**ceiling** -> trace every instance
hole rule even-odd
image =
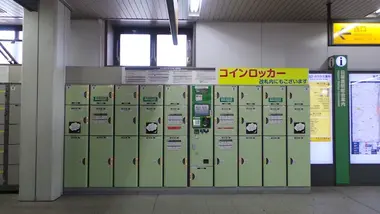
[[[213,21],[294,21],[322,21],[326,19],[326,0],[203,0],[201,14],[196,20]],[[168,19],[168,14],[166,4],[166,0],[60,0],[65,2],[71,9],[73,18],[102,18],[106,19],[159,20]],[[380,0],[332,0],[332,14],[334,19],[359,18],[363,18],[367,15],[380,8]],[[17,4],[14,0],[0,0],[0,19],[23,16],[23,8]],[[178,0],[179,4],[179,19],[185,20],[189,19],[187,15],[187,0]],[[2,13],[2,10],[7,11]]]

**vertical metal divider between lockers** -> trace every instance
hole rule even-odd
[[[212,157],[213,169],[213,187],[215,187],[215,167],[216,169],[215,160],[215,137],[216,125],[215,121],[216,117],[215,104],[215,97],[216,89],[215,85],[213,85],[211,86],[212,90],[211,96],[212,98],[211,100],[212,110],[213,108],[212,112],[211,116],[212,116],[211,120],[213,131],[212,141],[213,145],[212,148],[213,153]]]
[[[66,105],[67,87],[68,84],[65,84],[64,89],[64,99],[64,126],[63,130],[64,135],[63,146],[63,178],[62,187],[63,191],[65,187],[65,181],[66,169],[65,171],[66,166],[65,162],[66,158],[65,156],[66,156],[66,123],[67,114],[66,109],[67,109]]]
[[[237,119],[235,123],[236,124],[236,128],[237,132],[236,134],[237,140],[236,138],[237,155],[236,160],[237,158],[237,187],[241,186],[240,185],[240,136],[240,110],[240,88],[237,84],[236,86],[237,93],[236,100],[236,107]]]
[[[285,117],[284,119],[286,124],[285,127],[285,154],[286,174],[286,186],[288,186],[288,86],[285,86]]]
[[[139,187],[140,183],[140,124],[141,126],[140,121],[140,85],[136,85],[137,92],[136,96],[137,102],[137,162],[136,160],[137,168],[137,187]]]
[[[160,119],[162,130],[162,142],[161,140],[162,145],[162,149],[161,156],[162,156],[160,161],[161,167],[162,179],[161,186],[164,187],[165,187],[165,152],[165,145],[166,141],[165,138],[166,138],[165,134],[166,126],[165,128],[166,122],[166,117],[165,112],[166,114],[165,108],[166,110],[165,99],[165,91],[166,85],[162,85],[162,110],[163,108],[162,115],[163,119]]]
[[[265,140],[264,131],[264,95],[264,86],[260,85],[261,93],[261,162],[262,160],[261,169],[261,186],[264,187],[264,179],[265,179],[264,175],[265,169],[264,171],[265,163],[264,156],[265,158],[264,149],[264,138]]]
[[[91,104],[92,84],[89,84],[88,87],[88,105],[87,103],[88,109],[88,132],[87,153],[87,186],[89,189],[90,185],[90,159],[91,141]]]
[[[191,128],[192,120],[190,112],[192,111],[192,101],[191,103],[192,97],[192,85],[187,85],[187,108],[187,133],[186,139],[187,139],[186,147],[187,145],[187,160],[186,158],[187,173],[186,177],[187,181],[187,187],[190,187],[191,174],[190,163],[190,157],[191,141],[190,132]]]
[[[116,163],[115,158],[115,146],[116,140],[115,131],[116,123],[115,125],[116,115],[116,85],[113,85],[113,91],[112,95],[113,99],[113,119],[112,123],[113,129],[113,142],[112,147],[113,145],[112,160],[112,187],[115,187],[115,167]]]
[[[8,168],[9,162],[9,131],[10,111],[10,104],[9,106],[10,100],[10,84],[6,82],[5,87],[5,96],[4,113],[5,111],[4,118],[4,139],[3,158],[3,173],[4,181],[3,185],[8,186],[9,172],[9,166]]]

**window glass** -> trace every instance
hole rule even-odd
[[[187,66],[187,36],[185,35],[178,35],[178,45],[173,45],[172,36],[170,35],[157,35],[157,66]]]
[[[15,38],[15,31],[11,30],[0,30],[0,39],[9,40],[14,40]]]
[[[150,66],[151,57],[150,56],[150,35],[148,34],[121,34],[120,37],[120,65],[123,66]]]
[[[23,31],[19,31],[19,38],[17,39],[22,40],[23,40]]]
[[[3,41],[1,42],[3,45],[7,50],[14,58],[19,64],[22,64],[22,42],[15,42]],[[5,57],[1,54],[0,55],[0,64],[9,64],[9,63]],[[7,56],[8,56],[5,51],[1,48],[0,50]]]

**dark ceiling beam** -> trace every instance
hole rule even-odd
[[[17,3],[26,9],[30,11],[37,12],[39,7],[39,0],[13,0]]]
[[[176,45],[178,44],[178,0],[166,0],[167,4],[168,11],[169,17],[169,21],[171,33],[172,34],[173,44]]]

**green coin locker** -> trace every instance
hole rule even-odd
[[[163,106],[140,106],[140,125],[139,123],[140,129],[140,135],[162,135],[163,131],[163,125],[162,127],[163,119]]]
[[[166,136],[164,144],[165,149],[164,150],[164,187],[187,187],[187,181],[188,177],[187,172],[187,136]]]
[[[114,103],[114,86],[112,85],[91,85],[91,97],[90,104],[93,105],[113,105]]]
[[[88,105],[89,103],[89,99],[90,95],[89,90],[89,85],[73,85],[70,84],[66,85],[66,100],[65,104],[68,105]]]
[[[251,187],[262,186],[262,136],[240,136],[239,139],[239,186],[246,187]]]
[[[263,105],[268,106],[269,106],[276,105],[274,106],[281,105],[286,105],[286,86],[263,86]]]
[[[108,135],[112,136],[113,134],[113,106],[91,106],[90,111],[91,111],[90,118],[90,135]]]
[[[263,127],[264,135],[269,135],[273,136],[280,135],[286,135],[286,106],[264,106],[263,109]]]
[[[153,136],[149,137],[140,137],[139,162],[139,187],[162,187],[163,160],[162,156],[163,152],[162,153],[163,145],[163,138],[160,136]]]
[[[245,105],[250,106],[261,106],[262,104],[262,86],[239,86],[239,105],[241,106]]]
[[[310,135],[310,107],[308,106],[287,106],[288,108],[288,129],[287,131],[288,135]]]
[[[138,106],[115,106],[115,128],[114,126],[115,131],[115,135],[119,136],[120,135],[138,135]]]
[[[188,102],[188,86],[184,85],[165,85],[165,99],[164,103],[166,106],[170,106],[177,105],[187,106]]]
[[[257,136],[262,135],[262,107],[260,106],[240,106],[239,109],[239,118],[240,116],[239,125],[239,135],[241,136],[248,135]]]
[[[238,152],[237,137],[235,136],[215,136],[215,155],[214,159],[215,167],[215,173],[214,177],[215,181],[215,187],[234,187],[238,186],[238,155],[237,157]]]
[[[89,108],[86,106],[78,106],[80,105],[74,106],[69,105],[64,108],[66,108],[65,125],[65,135],[88,135],[89,112]]]
[[[113,169],[114,165],[113,154],[113,136],[90,136],[90,144],[89,148],[90,152],[89,159],[89,187],[113,187]]]
[[[237,135],[237,122],[238,124],[237,117],[237,106],[215,106],[215,135]]]
[[[310,171],[310,140],[309,136],[288,136],[288,186],[295,187],[309,187],[311,178]]]
[[[141,85],[140,88],[140,105],[163,105],[163,85]]]
[[[214,103],[216,106],[221,105],[237,105],[237,99],[238,87],[236,86],[215,86],[214,95],[215,98]]]
[[[138,136],[115,136],[115,144],[114,177],[114,187],[137,187],[138,185]]]
[[[165,106],[165,123],[164,121],[165,129],[165,135],[172,136],[172,135],[177,136],[186,136],[187,134],[187,106]]]
[[[64,187],[68,188],[72,188],[87,187],[88,177],[88,136],[65,136],[64,174]]]
[[[115,105],[138,105],[138,86],[136,85],[115,85]]]
[[[286,136],[273,136],[269,137],[264,135],[263,146],[264,156],[263,161],[264,171],[263,169],[264,175],[264,180],[263,182],[264,186],[277,187],[282,187],[286,186],[286,159],[287,161],[286,154]]]
[[[306,106],[310,105],[310,92],[309,85],[305,85],[303,86],[288,86],[287,89],[287,105],[290,106]]]

